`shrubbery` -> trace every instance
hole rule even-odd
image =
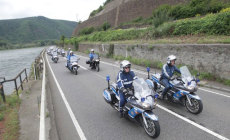
[[[190,19],[185,19],[172,22],[168,22],[158,26],[158,27],[153,26],[145,29],[134,29],[132,28],[124,30],[120,29],[116,30],[111,30],[95,32],[88,34],[84,33],[82,36],[79,36],[75,38],[73,38],[73,40],[82,41],[100,41],[104,42],[111,41],[128,40],[143,39],[152,39],[152,38],[168,36],[175,35],[189,35],[198,34],[219,35],[230,35],[230,12],[227,8],[216,14],[209,14],[203,17],[198,17]]]
[[[230,12],[220,12],[222,13],[214,14],[210,14],[202,18],[192,19],[187,19],[178,21],[175,25],[175,28],[173,32],[174,35],[179,35],[196,34],[200,34],[200,33],[204,34],[208,34],[215,35],[215,34],[222,35],[230,35]]]
[[[105,22],[104,24],[96,28],[92,27],[86,27],[80,30],[78,34],[79,35],[87,35],[92,33],[96,31],[104,31],[108,30],[111,26],[108,22]]]

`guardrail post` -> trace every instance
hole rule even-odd
[[[15,78],[14,80],[15,84],[15,89],[18,96],[18,93],[17,82]]]
[[[3,84],[4,83],[0,82],[0,90],[2,98],[4,103],[6,102],[4,91]]]
[[[28,83],[28,81],[27,72],[25,68],[25,76]]]
[[[36,73],[36,65],[35,64],[37,63],[34,63],[34,76],[35,80],[37,80]]]
[[[23,89],[23,81],[22,83],[21,73],[20,76],[20,83],[22,84],[20,84],[22,91]]]

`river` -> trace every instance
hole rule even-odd
[[[45,47],[40,47],[36,48],[28,48],[24,49],[6,50],[0,51],[0,77],[5,77],[7,81],[9,79],[15,78],[19,72],[25,68],[27,69],[27,75],[29,76],[30,69],[32,62],[34,62],[35,59],[44,48]],[[6,95],[8,95],[13,92],[14,88],[14,83],[12,82],[7,82],[9,83],[4,83],[4,90]],[[1,79],[0,79],[1,82],[3,80]],[[18,81],[17,83],[19,83]]]

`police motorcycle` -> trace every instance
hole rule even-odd
[[[158,118],[153,112],[152,110],[154,109],[156,104],[155,104],[154,100],[157,98],[158,94],[153,95],[153,90],[147,85],[146,81],[142,78],[138,78],[133,81],[133,89],[129,89],[126,91],[128,91],[125,95],[126,99],[126,103],[124,107],[123,108],[123,113],[125,118],[128,118],[133,121],[143,126],[145,131],[150,137],[155,138],[159,136],[160,134],[160,127],[159,123]],[[103,94],[105,101],[118,111],[119,111],[119,95],[117,85],[114,83],[110,84],[110,77],[108,76],[107,75],[106,79],[108,82],[108,88],[104,89]]]
[[[63,49],[61,49],[61,53],[62,57],[65,57],[65,50]]]
[[[47,48],[49,49],[46,50],[48,55],[51,55],[51,49]]]
[[[92,61],[88,60],[87,62],[86,60],[86,64],[89,64],[91,68],[91,69],[95,69],[98,73],[100,69],[99,65],[100,63],[100,57],[96,54],[94,54],[94,57]]]
[[[180,77],[176,77],[172,78],[173,79],[169,81],[171,89],[167,92],[165,96],[167,96],[167,100],[175,103],[179,103],[186,107],[186,109],[190,112],[194,114],[198,114],[202,112],[203,108],[203,106],[201,98],[195,93],[197,90],[198,89],[197,84],[200,80],[196,77],[191,75],[191,74],[187,66],[182,66],[180,69],[181,75]],[[157,73],[156,74],[152,74],[151,79],[153,82],[153,90],[158,93],[161,94],[164,89],[164,85],[161,81],[161,74]],[[148,74],[148,78],[149,76],[149,71],[147,68]],[[199,75],[200,74],[196,75],[199,76]]]
[[[70,59],[69,63],[67,63],[67,67],[70,71],[76,75],[78,74],[78,70],[80,66],[79,66],[78,62],[80,59],[80,58],[74,55],[75,56],[71,56]]]
[[[59,59],[58,55],[56,51],[53,51],[52,53],[51,60],[56,63],[57,63]]]

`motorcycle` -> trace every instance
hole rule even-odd
[[[197,90],[198,89],[197,84],[200,80],[194,76],[192,76],[187,66],[180,67],[181,75],[180,77],[176,77],[169,81],[169,82],[171,89],[167,92],[165,96],[167,96],[167,100],[175,103],[179,103],[186,107],[186,109],[190,112],[194,114],[198,114],[202,112],[203,108],[203,104],[201,98],[195,93]],[[152,89],[156,92],[160,94],[162,94],[162,92],[164,89],[164,85],[161,81],[161,74],[157,73],[158,74],[152,74],[151,80],[153,81]],[[148,73],[148,79],[149,77],[149,69],[147,69]],[[200,74],[196,75],[199,76],[199,75]]]
[[[155,104],[154,100],[157,98],[158,94],[155,94],[155,96],[153,96],[153,92],[149,87],[146,82],[143,78],[138,78],[133,81],[133,85],[134,89],[128,89],[128,93],[125,93],[126,103],[124,107],[123,108],[123,114],[125,118],[128,118],[133,121],[138,123],[142,126],[143,126],[145,131],[149,136],[153,138],[157,138],[160,134],[160,127],[159,123],[158,118],[153,112],[152,110],[155,108]],[[108,75],[106,78],[108,82],[108,88],[104,89],[103,94],[105,101],[118,111],[119,111],[119,100],[120,100],[117,86],[115,83],[111,84],[110,83],[110,78]]]
[[[100,63],[100,59],[98,55],[96,54],[94,54],[94,57],[92,61],[88,60],[90,61],[86,61],[86,64],[90,64],[88,65],[92,68],[90,69],[93,69],[97,70],[98,73],[100,69],[99,65]]]
[[[69,63],[67,63],[67,68],[76,75],[78,74],[78,70],[80,66],[78,65],[78,61],[81,59],[76,56],[71,56],[70,59]]]
[[[53,52],[51,58],[53,62],[57,63],[59,59],[57,52]]]
[[[62,58],[63,57],[65,57],[65,52],[63,48],[61,51]]]

